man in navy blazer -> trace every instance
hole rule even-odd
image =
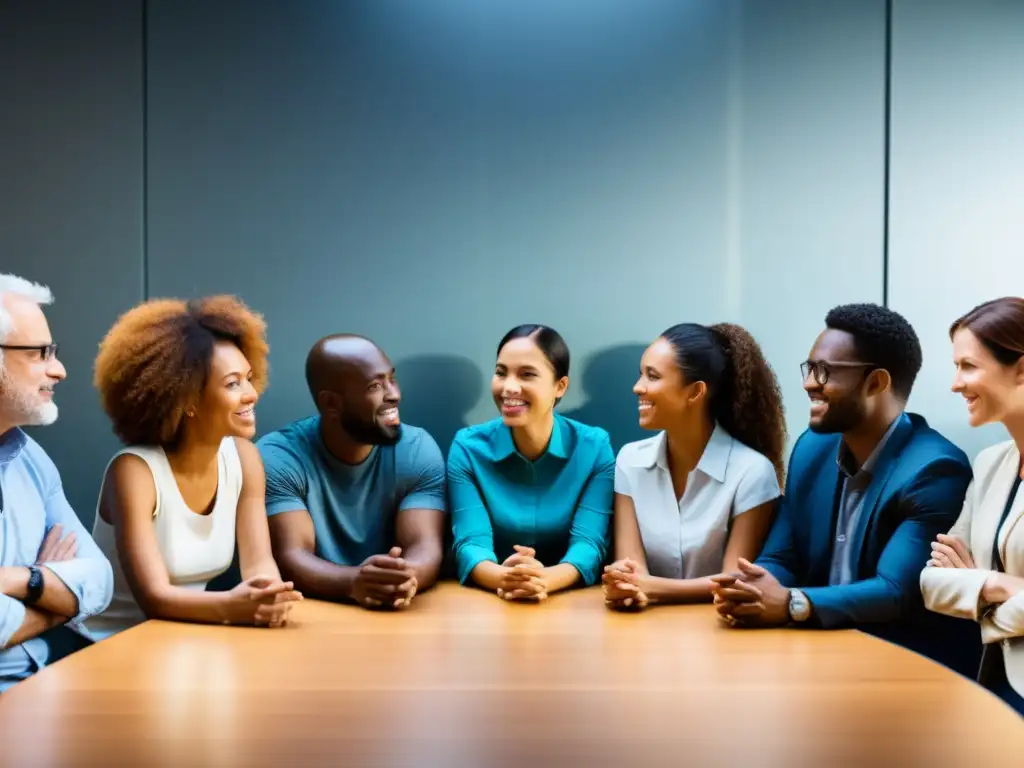
[[[933,615],[924,609],[918,579],[937,534],[947,532],[958,517],[971,476],[970,462],[962,451],[930,427],[923,418],[904,410],[922,360],[920,344],[910,324],[898,314],[878,305],[860,304],[837,307],[826,316],[826,326],[801,368],[811,404],[809,429],[799,438],[791,454],[785,492],[763,552],[754,565],[742,560],[739,572],[713,577],[717,612],[732,626],[759,627],[788,625],[822,628],[857,628],[929,656],[972,678],[976,674],[981,648],[974,622]]]

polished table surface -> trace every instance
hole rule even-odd
[[[290,627],[276,630],[150,621],[66,658],[0,696],[0,764],[16,766],[113,765],[170,766],[534,766],[548,765],[805,766],[1024,766],[1024,720],[988,692],[927,659],[856,631],[732,630],[719,623],[711,605],[662,607],[627,616],[606,610],[597,588],[560,594],[539,605],[507,604],[491,594],[446,583],[417,597],[404,613],[380,613],[308,600],[293,609]]]

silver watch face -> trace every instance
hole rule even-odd
[[[796,621],[803,621],[809,616],[809,604],[804,595],[797,590],[790,590],[789,612],[792,619]]]

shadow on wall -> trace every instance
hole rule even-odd
[[[445,459],[456,431],[468,425],[467,416],[477,403],[483,392],[483,374],[471,360],[459,356],[438,354],[415,356],[399,361],[396,365],[396,375],[402,391],[402,421],[425,429],[436,441]],[[455,578],[456,572],[452,553],[453,535],[449,519],[445,529],[444,546],[445,555],[441,568],[440,579]]]
[[[402,421],[425,429],[436,441],[445,457],[456,432],[463,427],[468,426],[467,415],[475,406],[483,391],[482,374],[475,364],[465,357],[438,354],[410,357],[396,363],[396,374],[402,393]]]
[[[561,413],[566,417],[608,430],[615,453],[626,443],[653,436],[638,426],[637,401],[632,391],[638,377],[639,364],[646,345],[640,344],[625,344],[597,351],[585,360],[580,380],[586,397],[585,403],[581,406]]]

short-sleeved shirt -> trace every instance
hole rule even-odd
[[[627,444],[620,450],[616,463],[615,492],[632,498],[649,571],[654,576],[679,579],[700,578],[720,572],[732,519],[781,496],[775,469],[768,458],[733,437],[717,424],[697,465],[689,474],[683,496],[677,501],[667,460],[667,440],[664,432],[648,439]]]
[[[453,441],[448,460],[449,495],[452,511],[454,550],[459,579],[465,584],[475,566],[483,561],[501,562],[514,553],[513,545],[534,547],[541,564],[571,563],[580,573],[584,584],[595,584],[607,551],[608,530],[613,504],[614,456],[607,431],[556,415],[547,451],[533,462],[517,451],[510,430],[500,418],[459,431]]]
[[[266,504],[268,516],[295,510],[307,510],[314,524],[317,556],[338,565],[355,567],[373,555],[386,553],[395,543],[395,519],[399,511],[407,509],[446,509],[444,459],[435,441],[424,429],[403,424],[399,441],[392,446],[374,446],[369,456],[359,465],[347,465],[329,453],[320,436],[320,416],[315,416],[295,422],[260,439],[257,443],[266,471]]]

